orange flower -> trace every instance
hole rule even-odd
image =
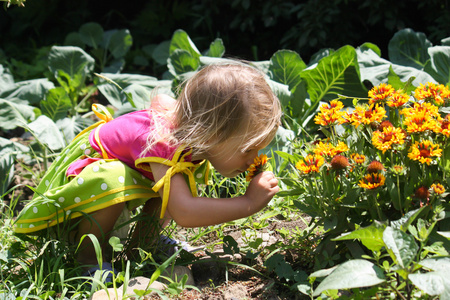
[[[414,96],[418,101],[422,100],[433,103],[439,106],[443,105],[450,97],[450,90],[445,86],[441,84],[437,85],[433,83],[429,82],[425,84],[427,85],[420,84],[420,86],[416,88],[414,92]]]
[[[320,168],[324,163],[324,159],[322,156],[318,155],[308,155],[296,163],[296,168],[306,174],[308,174],[312,172],[318,172]]]
[[[391,150],[393,145],[400,145],[404,143],[405,135],[401,128],[397,128],[390,126],[382,128],[382,132],[378,130],[373,132],[372,141],[373,146],[384,153],[387,150]]]
[[[425,102],[421,104],[417,103],[416,102],[412,108],[404,108],[401,112],[405,117],[403,123],[406,127],[407,132],[412,133],[419,132],[423,132],[429,130],[436,132],[440,132],[439,122],[437,121],[441,118],[437,107],[429,103]]]
[[[443,185],[439,183],[433,184],[435,183],[433,183],[430,188],[434,191],[434,193],[439,195],[444,193],[445,191],[445,189]]]
[[[364,178],[359,181],[359,186],[366,189],[375,189],[385,184],[385,178],[382,174],[378,173],[369,173],[371,174],[367,174]]]
[[[347,145],[343,142],[339,142],[337,146],[335,146],[329,143],[324,143],[320,141],[314,150],[313,150],[316,155],[327,156],[331,157],[341,153],[349,150]]]
[[[392,168],[392,170],[395,174],[400,175],[401,175],[405,172],[405,168],[403,166],[399,165],[394,165]]]
[[[395,90],[391,85],[383,83],[379,85],[374,87],[369,91],[368,95],[370,99],[369,100],[369,104],[371,104],[383,102],[387,100],[395,91]]]
[[[261,154],[257,157],[255,157],[253,165],[252,163],[247,170],[248,172],[246,176],[246,181],[250,181],[254,178],[253,177],[260,173],[264,171],[264,167],[267,162],[270,158],[268,158],[265,154]]]
[[[386,104],[390,107],[398,107],[402,106],[408,102],[409,100],[409,95],[406,94],[399,91],[396,91],[387,99]]]
[[[347,114],[346,118],[353,126],[357,127],[362,124],[368,125],[375,122],[381,122],[386,116],[386,111],[382,106],[376,105],[375,106],[371,105],[370,107],[358,106],[355,109],[352,114]]]
[[[342,117],[345,113],[340,110],[344,107],[342,102],[341,102],[337,100],[333,100],[328,104],[324,104],[320,107],[320,111],[314,118],[315,123],[324,126],[334,125],[334,124],[343,122]]]
[[[450,123],[449,116],[448,114],[444,119],[440,120],[440,133],[446,136],[446,137],[450,137],[450,129],[449,127]]]
[[[355,154],[351,154],[350,158],[356,163],[359,164],[363,164],[365,161],[366,157],[362,154],[354,153]]]
[[[416,142],[411,146],[409,150],[408,157],[412,160],[416,160],[422,163],[426,163],[428,165],[431,163],[434,157],[440,157],[443,150],[439,148],[439,145],[435,144],[428,140],[424,140],[420,142]]]

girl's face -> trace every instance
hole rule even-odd
[[[226,141],[217,145],[210,149],[206,155],[206,158],[220,174],[226,177],[234,177],[246,171],[249,166],[253,163],[255,157],[258,156],[258,151],[265,147],[267,144],[260,144],[250,148],[244,152],[241,151],[242,139],[231,139],[230,141]]]

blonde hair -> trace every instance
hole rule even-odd
[[[174,125],[168,134],[158,136],[173,145],[185,145],[193,149],[193,154],[203,154],[213,147],[234,137],[240,138],[242,146],[237,150],[244,151],[253,146],[272,140],[281,122],[281,107],[278,99],[273,93],[265,79],[265,75],[255,68],[241,62],[234,62],[230,63],[212,64],[204,67],[186,82],[179,96],[170,121]],[[150,144],[156,143],[155,136],[150,139]]]

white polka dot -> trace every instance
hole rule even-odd
[[[86,148],[86,144],[84,144],[80,146],[81,151],[82,150],[85,150]]]
[[[59,167],[60,166],[55,166],[55,170],[57,171]]]
[[[46,180],[45,183],[46,186],[49,186],[50,183],[49,180]]]
[[[91,199],[93,197],[95,197],[95,195],[91,195]]]
[[[38,213],[38,208],[37,207],[33,207],[33,211],[34,213]]]
[[[108,187],[106,183],[102,183],[101,185],[101,189],[104,190],[106,190]]]
[[[198,179],[203,177],[203,174],[202,173],[198,173],[196,176]]]
[[[66,215],[70,215],[71,214],[71,210],[68,210],[66,213]]]
[[[75,203],[79,203],[81,201],[80,197],[75,197],[74,200]]]
[[[137,184],[137,181],[134,177],[133,180],[134,184]]]
[[[91,152],[91,150],[89,149],[87,149],[84,151],[85,155],[89,155]]]
[[[64,164],[68,159],[68,157],[65,157],[63,160]]]
[[[52,185],[51,183],[49,189],[51,190],[52,189]]]
[[[119,176],[118,179],[118,180],[120,183],[124,183],[125,179],[123,176]]]
[[[31,225],[30,223],[29,228],[34,228],[35,227],[32,223]]]
[[[61,157],[62,156],[57,156],[55,159],[55,161],[58,161]]]
[[[125,194],[125,196],[129,196],[129,194]]]
[[[77,182],[79,183],[77,184],[81,184],[80,185],[84,183],[84,179],[80,177],[81,178],[78,178]]]
[[[61,197],[57,200],[62,203],[65,201],[65,198],[63,197]]]
[[[99,171],[99,167],[100,166],[96,165],[94,166],[93,166],[92,170],[95,172]]]

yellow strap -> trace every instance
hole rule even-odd
[[[156,163],[160,163],[169,166],[169,168],[164,176],[154,185],[152,189],[157,193],[164,185],[162,204],[160,218],[163,218],[168,204],[170,189],[171,178],[177,173],[183,173],[188,176],[189,184],[190,189],[193,196],[197,197],[196,185],[193,173],[191,169],[196,168],[196,165],[191,162],[184,162],[185,157],[191,153],[191,150],[186,153],[181,157],[180,161],[178,161],[181,154],[185,147],[179,147],[176,151],[171,161],[160,157],[148,157],[137,159],[135,163],[136,167],[140,167],[139,164],[152,162]]]
[[[89,131],[99,126],[100,125],[110,121],[114,119],[113,118],[107,109],[107,108],[100,104],[92,104],[92,109],[94,113],[100,120],[100,121],[96,123],[81,131],[74,139],[75,140],[80,136]]]

